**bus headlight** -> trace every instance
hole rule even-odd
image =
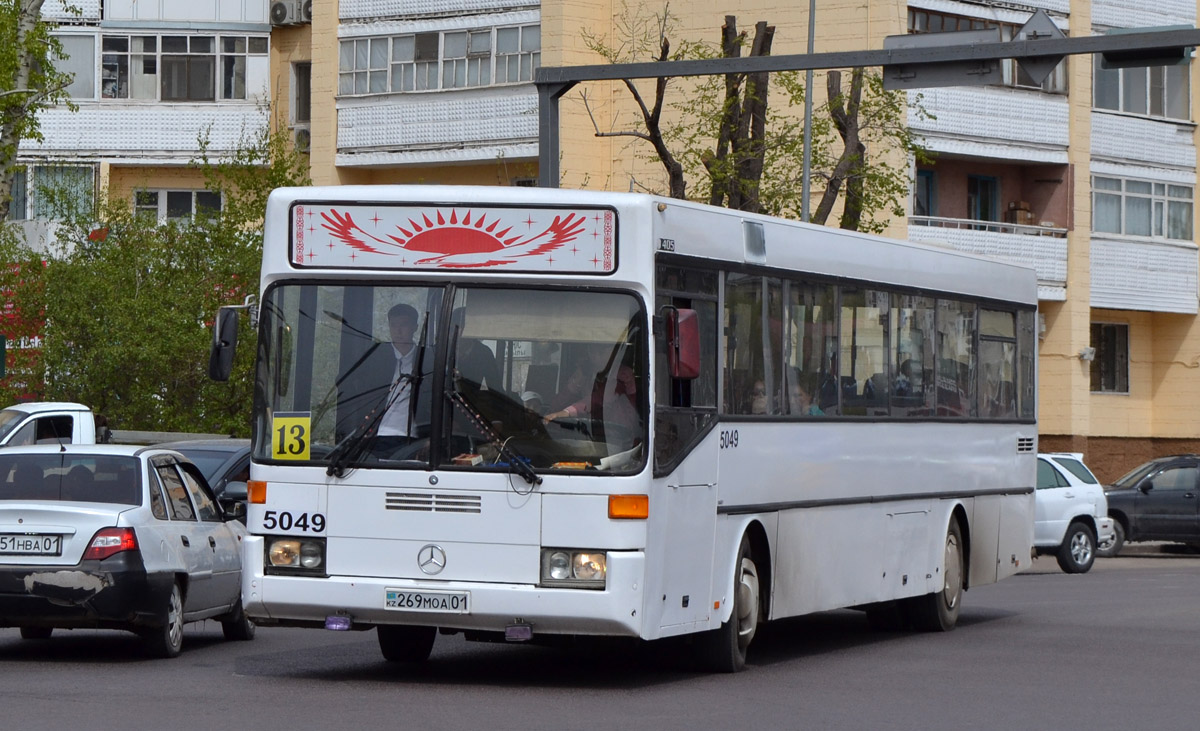
[[[321,538],[267,537],[265,544],[265,557],[264,568],[267,574],[306,574],[325,575],[325,540]]]
[[[568,549],[543,549],[541,559],[541,584],[549,586],[558,586],[578,588],[603,589],[605,585],[607,562],[606,553],[599,551]]]

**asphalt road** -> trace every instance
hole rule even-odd
[[[554,648],[466,643],[459,637],[439,637],[429,664],[416,669],[391,666],[380,657],[373,634],[263,628],[252,643],[226,643],[214,622],[188,626],[183,654],[175,660],[146,660],[132,634],[59,631],[47,642],[22,641],[15,629],[0,629],[0,706],[6,728],[247,729],[656,729],[1111,729],[1195,729],[1200,723],[1200,631],[1200,555],[1135,545],[1127,556],[1099,560],[1088,575],[1063,575],[1051,556],[1039,559],[1024,574],[967,592],[958,629],[945,635],[871,632],[860,612],[840,611],[773,623],[764,627],[751,652],[748,670],[736,675],[706,675],[689,671],[685,649],[673,644],[610,643]]]

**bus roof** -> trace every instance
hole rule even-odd
[[[955,250],[645,194],[494,186],[383,185],[282,188],[271,193],[267,214],[264,272],[350,270],[370,272],[407,270],[480,275],[620,276],[625,280],[645,282],[652,276],[654,255],[667,252],[713,260],[713,264],[748,264],[939,293],[962,294],[1036,306],[1038,281],[1032,268]]]

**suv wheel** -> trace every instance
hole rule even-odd
[[[1122,524],[1118,520],[1114,520],[1114,536],[1112,540],[1099,547],[1096,554],[1101,557],[1116,557],[1119,553],[1123,546],[1125,541],[1125,531]]]
[[[1072,522],[1067,529],[1063,542],[1058,551],[1057,560],[1062,570],[1068,573],[1086,573],[1092,567],[1096,552],[1096,542],[1093,530],[1087,525],[1081,522]]]

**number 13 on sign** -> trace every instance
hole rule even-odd
[[[311,412],[276,412],[273,416],[272,439],[272,458],[286,460],[308,460],[310,456],[310,438]]]

